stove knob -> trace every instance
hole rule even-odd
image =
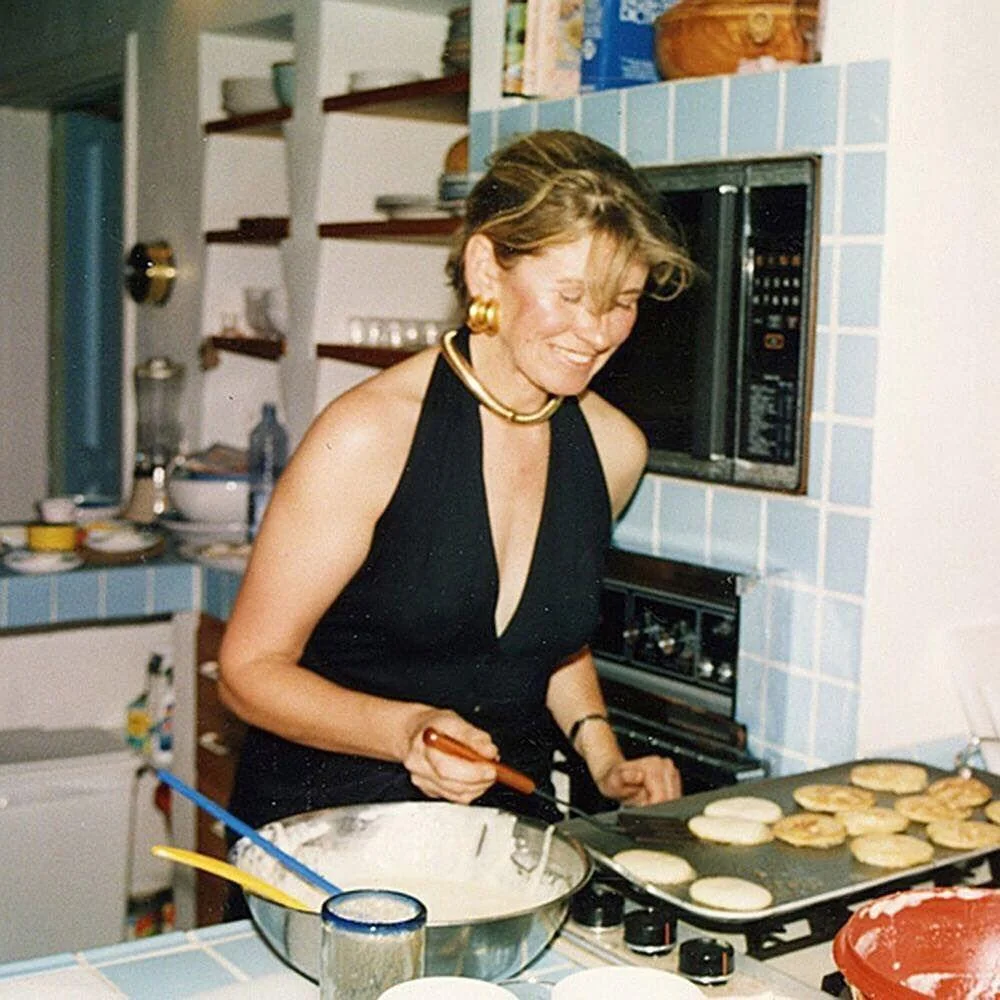
[[[663,955],[672,951],[676,944],[677,917],[665,907],[652,906],[630,911],[624,917],[624,940],[628,948],[634,952],[645,955]]]
[[[720,940],[709,938],[694,938],[682,942],[679,949],[678,972],[696,982],[709,985],[724,984],[730,977],[734,969],[735,952],[732,945]]]
[[[731,663],[723,660],[716,669],[716,680],[721,684],[729,684],[732,680],[734,671]]]
[[[600,885],[588,885],[574,896],[571,905],[571,914],[574,920],[584,926],[597,931],[620,927],[623,921],[624,899],[620,894]]]
[[[698,676],[702,679],[711,679],[715,671],[715,665],[709,658],[703,658],[698,663],[697,668]]]

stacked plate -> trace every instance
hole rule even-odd
[[[471,59],[470,36],[470,9],[467,5],[452,10],[449,14],[449,29],[442,55],[442,72],[447,76],[469,71]]]

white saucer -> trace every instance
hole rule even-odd
[[[217,540],[207,544],[184,543],[180,546],[179,553],[182,557],[194,561],[211,568],[240,573],[245,571],[249,553],[249,546],[244,543],[239,543]]]
[[[81,565],[83,560],[78,554],[71,552],[34,552],[26,550],[16,550],[8,553],[3,557],[3,564],[9,569],[15,572],[30,574],[44,574],[62,572],[74,569]]]
[[[88,533],[86,543],[87,547],[96,551],[108,553],[122,553],[141,552],[155,545],[159,540],[161,536],[153,532],[136,530],[132,528],[117,529],[94,531]]]
[[[247,529],[245,522],[217,522],[189,521],[172,518],[159,519],[158,525],[191,545],[203,544],[218,541],[242,542],[245,538]]]

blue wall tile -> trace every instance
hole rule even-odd
[[[212,944],[212,949],[249,976],[257,978],[281,972],[288,968],[272,951],[261,948],[261,941],[255,935]]]
[[[821,499],[823,494],[823,475],[825,464],[826,438],[826,423],[819,420],[813,420],[810,425],[810,433],[808,449],[808,471],[807,494],[811,499]]]
[[[871,501],[871,478],[873,443],[873,434],[871,428],[849,425],[834,425],[831,448],[829,498],[833,503],[867,507]]]
[[[840,324],[850,326],[878,326],[880,311],[882,248],[877,245],[842,245],[840,253],[839,311]]]
[[[764,690],[765,666],[755,657],[740,655],[737,671],[736,718],[747,727],[748,731],[759,734],[763,732],[764,712],[763,694]]]
[[[787,70],[787,79],[784,145],[785,150],[817,150],[836,143],[837,131],[840,69],[836,66],[824,66],[817,64]]]
[[[710,552],[713,565],[736,569],[755,570],[758,564],[758,551],[762,505],[760,496],[742,491],[720,490],[715,492],[712,507],[710,536]]]
[[[575,129],[576,100],[571,98],[557,100],[545,101],[538,104],[537,111],[537,125],[539,129],[566,129],[571,130]]]
[[[809,738],[813,680],[802,676],[790,674],[780,668],[770,667],[767,669],[765,698],[766,706],[765,736],[769,742],[795,752],[805,754],[809,753]]]
[[[796,501],[769,499],[767,503],[768,514],[766,564],[768,571],[793,579],[815,582],[817,573],[819,518],[818,510]]]
[[[840,164],[840,156],[834,153],[824,153],[821,158],[820,173],[820,231],[822,236],[828,236],[835,235],[837,230],[836,219],[836,205]]]
[[[100,597],[100,573],[92,571],[82,571],[54,577],[56,589],[56,619],[61,622],[92,620],[101,618]]]
[[[849,144],[884,142],[888,135],[888,96],[890,73],[889,61],[880,60],[847,65],[847,82],[845,142]]]
[[[214,960],[205,952],[193,949],[185,951],[153,956],[138,962],[126,962],[101,966],[101,973],[133,1000],[171,1000],[231,985],[238,980],[220,963]]]
[[[860,676],[863,612],[860,605],[830,597],[822,599],[821,606],[820,673],[825,676],[853,682],[857,682]]]
[[[815,629],[816,602],[811,593],[773,585],[770,590],[768,634],[769,638],[768,657],[780,663],[808,669],[812,666]]]
[[[581,100],[580,131],[618,151],[621,147],[621,93],[618,89],[584,94]]]
[[[670,85],[663,84],[631,88],[625,91],[626,109],[626,147],[625,154],[631,163],[638,165],[665,163],[669,159],[668,141],[670,128],[669,113]]]
[[[828,517],[826,544],[826,561],[824,585],[826,589],[860,596],[864,594],[867,574],[869,523],[868,518],[832,513]]]
[[[817,702],[816,755],[829,764],[844,762],[855,758],[857,741],[858,705],[857,691],[819,680]]]
[[[7,626],[11,628],[26,627],[51,623],[53,585],[56,578],[52,576],[43,576],[36,578],[13,578],[8,581]]]
[[[241,577],[237,574],[214,569],[202,569],[203,609],[210,614],[224,620],[228,619],[233,604],[241,582]]]
[[[813,414],[825,412],[827,407],[829,367],[830,337],[824,330],[818,330],[815,335],[812,386],[812,410]]]
[[[532,132],[534,128],[533,104],[529,103],[523,103],[500,109],[497,113],[497,148],[501,148],[517,137]]]
[[[886,158],[883,152],[845,153],[843,165],[843,188],[841,220],[841,233],[848,235],[869,235],[883,233],[885,229],[886,197]]]
[[[703,81],[677,83],[675,94],[674,145],[674,159],[680,161],[719,157],[721,153],[722,81],[717,78]]]
[[[873,417],[875,413],[875,404],[878,344],[873,336],[848,334],[839,336],[837,342],[837,377],[834,401],[834,410],[838,415],[858,417]]]
[[[469,121],[469,172],[474,173],[481,173],[486,169],[485,158],[492,150],[493,113],[486,111],[478,111],[470,114]]]
[[[662,554],[688,561],[701,562],[704,558],[706,522],[706,492],[703,487],[664,480],[661,484],[660,503],[660,533]]]
[[[829,326],[831,322],[832,310],[833,276],[834,272],[833,264],[836,251],[830,245],[821,245],[820,249],[817,282],[817,324],[824,326]]]
[[[763,73],[731,76],[728,118],[728,134],[727,151],[729,155],[740,155],[774,153],[778,145],[778,117],[779,73]]]
[[[741,598],[740,607],[740,650],[758,656],[765,656],[767,647],[767,621],[766,617],[768,588],[758,582],[748,588]]]

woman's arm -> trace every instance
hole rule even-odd
[[[595,664],[590,649],[584,649],[558,668],[550,680],[546,703],[557,724],[586,763],[589,772],[601,794],[629,805],[644,805],[678,798],[682,792],[680,774],[671,760],[654,755],[630,760],[624,758],[610,724],[606,720],[606,706],[600,688]]]
[[[220,652],[220,693],[225,703],[244,720],[293,741],[322,749],[403,762],[416,784],[429,795],[470,802],[494,781],[494,768],[436,754],[429,757],[420,735],[431,724],[493,758],[498,753],[489,735],[450,712],[417,703],[390,700],[341,687],[298,665],[301,654],[317,621],[365,561],[376,522],[396,487],[419,409],[419,391],[413,399],[400,390],[408,384],[398,379],[372,385],[368,383],[338,399],[316,420],[292,458],[273,494],[227,627]]]

